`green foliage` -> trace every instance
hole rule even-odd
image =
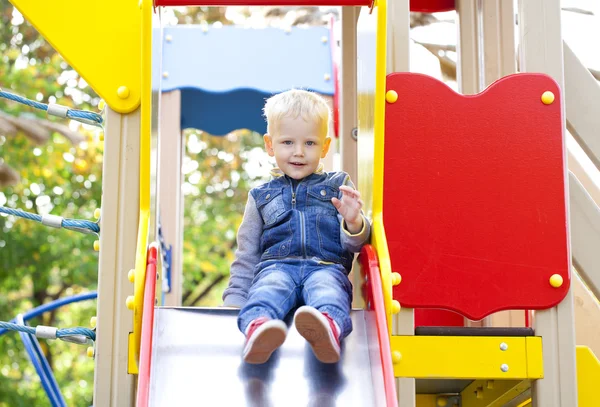
[[[59,298],[97,289],[97,256],[92,247],[95,237],[74,232],[49,228],[35,222],[0,215],[0,320],[6,321],[35,307]],[[85,141],[76,146],[55,132],[45,144],[37,145],[25,134],[10,136],[0,133],[0,159],[19,173],[21,180],[17,186],[0,189],[0,205],[41,214],[51,213],[69,218],[92,219],[94,210],[101,202],[102,146],[91,131],[80,128],[79,132],[87,136]],[[30,24],[26,23],[6,0],[0,0],[0,88],[36,101],[51,102],[92,111],[99,100],[94,93],[38,33]],[[41,385],[39,378],[28,358],[18,334],[8,333],[0,337],[0,407],[49,405]],[[40,341],[69,406],[90,406],[93,388],[93,360],[87,357],[85,347],[58,341]],[[63,327],[88,326],[90,317],[95,315],[95,300],[79,304],[74,304],[30,321],[31,325],[43,324]],[[45,117],[45,113],[16,103],[0,100],[0,110],[16,117],[23,115]]]
[[[258,164],[267,162],[261,134],[244,130],[236,131],[225,137],[217,137],[190,129],[187,133],[187,146],[183,166],[185,181],[183,186],[185,211],[184,221],[183,298],[184,305],[207,306],[215,306],[221,303],[221,295],[228,280],[230,265],[234,258],[237,229],[241,221],[249,190],[268,176],[269,168]]]

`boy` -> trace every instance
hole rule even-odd
[[[238,327],[247,336],[242,356],[247,363],[259,364],[267,361],[275,350],[284,342],[288,328],[282,320],[297,305],[306,304],[295,311],[294,322],[296,329],[310,344],[317,359],[325,363],[336,363],[340,357],[340,340],[352,331],[350,315],[353,288],[348,278],[354,255],[370,237],[370,224],[361,211],[363,201],[345,172],[323,172],[321,160],[328,152],[331,140],[328,135],[329,108],[324,100],[316,94],[301,90],[290,90],[267,99],[264,110],[267,122],[267,134],[263,135],[267,154],[275,158],[278,168],[272,171],[273,180],[250,191],[243,219],[238,232],[238,247],[235,260],[232,264],[229,285],[223,294],[224,306],[241,307],[238,318]]]

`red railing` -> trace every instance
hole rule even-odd
[[[379,343],[379,348],[383,373],[384,386],[386,403],[388,407],[397,406],[397,397],[391,351],[391,347],[385,309],[382,284],[378,262],[377,255],[372,245],[365,245],[362,249],[360,254],[361,270],[363,277],[367,277],[363,288],[363,292],[365,299],[370,305],[368,311],[374,311],[376,319],[377,335]]]
[[[156,246],[152,245],[148,248],[146,278],[144,291],[143,314],[140,349],[140,355],[138,379],[136,407],[148,407],[151,362],[152,348],[152,340],[155,300],[155,295],[157,276],[157,256],[158,252]]]

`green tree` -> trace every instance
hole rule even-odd
[[[17,184],[0,189],[0,205],[40,214],[53,213],[67,218],[92,219],[94,211],[100,204],[101,190],[102,146],[93,130],[82,128],[70,130],[62,127],[59,133],[42,124],[46,114],[13,102],[0,100],[0,110],[5,120],[16,124],[12,129],[0,128],[0,164],[15,171],[19,178]],[[0,320],[8,320],[35,307],[58,298],[96,289],[97,281],[97,255],[92,248],[94,237],[74,232],[49,228],[33,222],[0,215]],[[81,78],[21,16],[6,0],[0,0],[0,88],[37,101],[52,102],[80,109],[93,110],[100,100]],[[37,375],[27,357],[18,334],[9,333],[0,337],[0,406],[48,405]],[[69,405],[86,406],[90,404],[93,384],[93,360],[87,357],[85,347],[57,341],[40,341]],[[31,321],[31,325],[52,325],[62,327],[87,326],[95,311],[95,300],[62,308]],[[67,121],[51,120],[52,123],[67,125]]]
[[[260,169],[260,164],[266,162],[266,154],[263,150],[263,142],[260,134],[246,130],[236,131],[224,137],[217,137],[195,130],[187,130],[186,135],[186,155],[184,159],[183,170],[185,178],[183,189],[185,194],[183,278],[183,304],[190,306],[214,306],[221,303],[221,294],[228,281],[230,263],[233,261],[236,244],[236,232],[242,218],[247,197],[248,191],[268,174],[267,166]]]

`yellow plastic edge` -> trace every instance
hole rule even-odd
[[[151,70],[152,66],[151,59],[152,27],[152,2],[148,0],[142,0],[141,4],[142,10],[142,34],[141,83],[140,148],[140,207],[135,266],[133,331],[134,343],[133,349],[129,348],[129,353],[133,353],[136,362],[134,373],[137,374],[138,368],[143,312],[144,293],[147,257],[147,244],[149,227],[150,205],[150,162],[151,152],[150,145],[151,139],[150,135],[151,129]]]
[[[115,112],[128,113],[133,111],[140,105],[140,40],[140,30],[139,7],[137,1],[108,0],[99,1],[59,0],[48,1],[40,0],[9,0],[19,11],[53,47],[82,77]],[[128,87],[129,95],[123,99],[116,93],[121,86]],[[94,35],[77,35],[73,33],[88,32]]]
[[[418,394],[417,393],[415,402],[416,400],[415,406],[418,407],[439,407],[438,402],[437,404],[438,397],[437,395],[429,394]]]
[[[591,350],[586,346],[576,346],[577,375],[578,407],[594,407],[598,406],[598,400],[595,392],[600,382],[600,362]]]
[[[542,338],[533,336],[534,337],[526,337],[527,357],[527,361],[528,377],[535,379],[540,379],[544,377],[543,368],[543,351]]]
[[[519,337],[463,337],[441,336],[399,336],[395,335],[391,337],[391,351],[399,351],[403,357],[394,366],[395,377],[421,378],[425,379],[438,378],[471,379],[539,379],[538,371],[543,367],[532,368],[531,364],[542,359],[541,347],[528,347],[525,338]],[[502,342],[507,345],[508,349],[503,351],[501,347]],[[504,372],[501,365],[507,365],[508,369]],[[534,351],[538,354],[529,354]],[[532,376],[531,371],[536,374]]]
[[[517,397],[523,394],[531,388],[531,379],[519,380],[494,380],[480,379],[472,382],[460,393],[461,407],[498,407],[503,406],[512,401]]]
[[[374,135],[373,192],[373,236],[372,243],[377,253],[383,289],[384,302],[388,327],[388,331],[391,336],[392,328],[392,289],[391,264],[383,220],[382,210],[383,206],[383,170],[384,148],[385,114],[385,104],[387,49],[387,0],[377,1],[376,66]]]

